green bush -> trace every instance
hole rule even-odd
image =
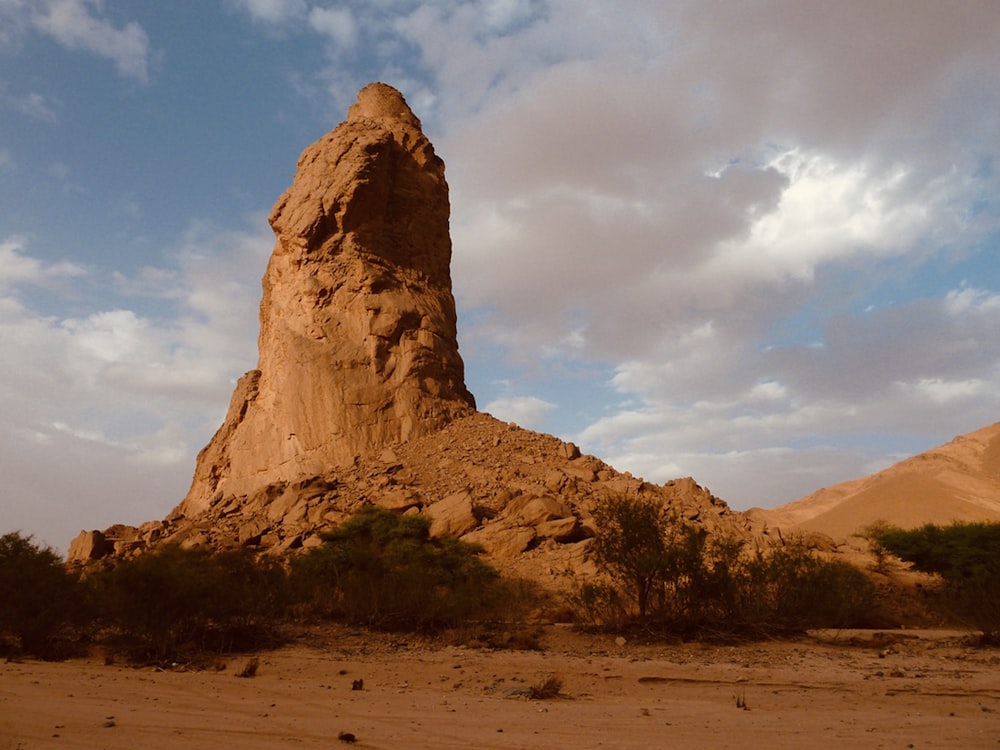
[[[627,594],[636,604],[640,618],[646,616],[652,598],[663,586],[674,561],[670,560],[671,550],[667,538],[676,526],[676,520],[663,505],[637,496],[614,495],[594,509],[595,522],[600,531],[595,540],[595,556],[597,563]]]
[[[944,583],[944,600],[954,614],[981,630],[985,640],[992,642],[1000,641],[1000,523],[957,523],[947,526],[927,525],[911,530],[889,527],[878,529],[877,541],[899,558],[912,564],[914,570],[939,575]]]
[[[227,652],[260,647],[276,639],[276,625],[282,617],[287,595],[287,578],[279,563],[268,559],[257,560],[245,550],[214,552],[200,548],[187,550],[169,545],[117,564],[92,576],[90,581],[105,630],[114,645],[124,650],[134,659],[148,661],[176,660],[188,652]]]
[[[685,635],[730,634],[768,634],[820,627],[841,627],[864,624],[874,604],[874,586],[861,571],[845,563],[824,561],[800,544],[793,543],[767,553],[751,550],[745,539],[714,534],[678,518],[654,500],[630,496],[613,496],[594,511],[597,528],[595,561],[606,579],[581,587],[572,599],[583,621],[617,627],[630,618],[663,631]]]
[[[804,546],[794,541],[767,556],[759,555],[753,564],[762,567],[761,579],[769,584],[769,598],[762,612],[755,612],[757,618],[789,630],[825,627],[856,627],[865,625],[871,614],[875,599],[875,586],[862,571],[846,562],[821,559]]]
[[[69,655],[72,649],[76,626],[81,625],[85,618],[80,584],[76,576],[68,573],[60,557],[50,548],[35,544],[30,536],[26,537],[16,531],[0,536],[0,650],[10,655],[23,652],[44,658],[59,658]]]
[[[429,521],[419,516],[400,516],[375,506],[364,506],[341,526],[324,536],[324,544],[292,561],[291,578],[299,598],[312,612],[377,629],[435,629],[450,626],[471,618],[487,618],[496,613],[507,597],[507,589],[494,569],[478,557],[479,548],[449,537],[438,539],[429,537]]]

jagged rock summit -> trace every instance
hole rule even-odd
[[[464,384],[464,366],[458,350],[456,314],[450,276],[449,196],[443,165],[400,92],[388,85],[373,83],[362,90],[344,122],[301,154],[293,184],[278,200],[269,218],[277,240],[263,279],[258,367],[239,380],[223,425],[200,455],[191,488],[176,513],[193,517],[230,498],[250,496],[275,483],[299,481],[380,451],[383,447],[427,433],[474,409],[474,400]]]
[[[738,513],[689,478],[657,486],[622,473],[552,436],[531,432],[479,412],[465,384],[450,277],[449,200],[443,165],[399,91],[378,82],[363,89],[343,124],[302,152],[293,184],[277,202],[270,217],[277,240],[263,280],[258,367],[239,379],[224,423],[200,454],[189,493],[165,520],[82,533],[70,544],[69,561],[84,562],[109,555],[126,556],[161,543],[222,548],[240,545],[278,556],[322,543],[320,534],[336,526],[365,502],[403,513],[424,513],[431,521],[431,534],[456,536],[482,545],[494,562],[540,581],[593,573],[588,551],[595,535],[594,507],[612,493],[641,494],[670,506],[692,523],[746,535],[754,533]]]

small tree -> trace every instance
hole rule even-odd
[[[860,531],[856,536],[866,541],[873,559],[872,569],[880,573],[887,573],[891,553],[882,540],[884,533],[890,529],[890,525],[883,518],[873,522]]]
[[[640,619],[647,615],[652,596],[663,589],[671,562],[668,534],[676,525],[676,519],[665,506],[653,500],[623,494],[610,496],[593,511],[598,531],[595,542],[596,561],[636,602]]]
[[[595,546],[597,566],[610,577],[612,586],[591,585],[582,587],[575,601],[586,619],[613,624],[625,614],[615,594],[619,589],[635,602],[640,620],[648,617],[666,631],[693,634],[761,634],[801,630],[810,627],[850,626],[862,622],[871,610],[875,588],[862,572],[845,563],[821,560],[803,545],[793,543],[768,552],[750,549],[746,538],[717,531],[712,534],[694,524],[685,523],[657,501],[631,496],[613,496],[596,509],[594,514],[598,529]]]
[[[1000,641],[1000,523],[955,523],[944,527],[928,524],[918,529],[906,530],[895,527],[887,527],[879,531],[877,538],[889,551],[903,560],[911,563],[916,570],[940,575],[944,582],[945,596],[958,615],[970,621],[983,632],[984,640],[991,642]]]
[[[24,536],[16,531],[0,536],[0,635],[15,639],[9,646],[11,650],[20,649],[41,657],[58,657],[66,655],[60,645],[60,636],[67,626],[83,621],[85,616],[78,578],[68,573],[60,557],[50,548],[35,544],[30,536]]]

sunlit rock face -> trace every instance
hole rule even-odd
[[[293,184],[278,200],[269,218],[277,240],[263,280],[258,367],[239,380],[223,425],[199,456],[191,489],[175,513],[192,518],[222,501],[249,496],[266,486],[316,476],[397,443],[431,432],[474,409],[474,400],[464,384],[464,366],[458,350],[456,316],[450,273],[449,195],[443,165],[399,91],[378,82],[363,88],[344,122],[301,154]]]
[[[563,591],[597,575],[592,546],[598,530],[595,510],[610,497],[635,496],[660,504],[687,525],[766,545],[781,538],[752,525],[691,478],[655,485],[619,471],[574,445],[477,412],[466,386],[456,338],[456,316],[450,277],[449,201],[443,166],[400,93],[388,86],[377,83],[363,89],[343,124],[302,153],[292,187],[279,199],[270,217],[277,241],[263,280],[258,367],[239,379],[222,426],[199,455],[190,493],[165,520],[80,534],[70,547],[70,561],[83,566],[103,557],[130,557],[165,544],[214,549],[248,548],[262,554],[289,557],[323,544],[323,536],[366,504],[426,518],[431,535],[457,537],[480,546],[501,570]]]

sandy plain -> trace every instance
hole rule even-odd
[[[248,656],[229,657],[210,669],[192,670],[180,664],[168,671],[106,663],[100,655],[58,663],[25,660],[0,664],[0,750],[214,748],[482,748],[486,749],[639,748],[1000,748],[1000,650],[973,648],[954,631],[822,632],[795,640],[737,645],[619,643],[613,636],[582,634],[552,625],[542,634],[543,651],[492,651],[340,629],[311,632],[279,650],[261,653],[259,670],[253,678],[236,677]],[[563,680],[561,697],[533,701],[524,694],[552,674]],[[340,733],[354,734],[355,743],[337,741]],[[354,680],[363,680],[363,690],[353,690]]]

